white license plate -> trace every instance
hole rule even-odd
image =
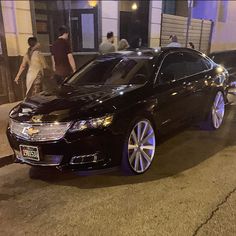
[[[23,159],[28,159],[36,161],[39,161],[40,160],[38,147],[34,146],[22,145],[20,145],[20,152]]]

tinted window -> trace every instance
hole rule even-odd
[[[186,72],[188,76],[196,74],[209,69],[209,68],[206,63],[205,64],[204,58],[199,55],[196,54],[184,53],[184,60],[186,64],[187,72]]]
[[[161,69],[159,73],[159,78],[162,82],[174,80],[174,81],[189,76],[208,70],[211,68],[211,64],[208,60],[201,56],[197,54],[194,54],[185,52],[183,53],[174,53],[167,56],[165,58],[162,64]]]
[[[66,83],[73,85],[116,85],[137,84],[142,84],[146,82],[152,72],[151,61],[147,59],[135,58],[129,58],[125,57],[125,58],[97,59],[90,63],[69,79]]]
[[[159,74],[159,78],[160,78],[162,82],[173,80],[177,80],[186,76],[186,66],[184,62],[184,57],[182,53],[174,53],[165,57],[165,58],[162,64]]]
[[[208,59],[204,58],[202,58],[202,60],[208,70],[212,68],[212,64]]]

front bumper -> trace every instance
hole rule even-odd
[[[65,137],[61,140],[50,142],[36,142],[25,140],[16,136],[10,132],[9,127],[7,130],[7,134],[9,142],[15,154],[16,159],[20,162],[28,164],[34,166],[54,166],[61,169],[84,170],[96,170],[114,167],[120,165],[121,158],[122,154],[122,138],[118,135],[113,134],[111,130],[102,130],[86,133],[77,137]],[[26,145],[36,147],[38,147],[40,159],[37,161],[23,158],[20,151],[20,145]]]

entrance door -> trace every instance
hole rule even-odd
[[[74,52],[89,51],[97,51],[98,49],[98,35],[97,14],[97,10],[96,8],[94,9],[84,9],[72,10],[71,13],[71,26],[72,48]]]
[[[10,88],[10,80],[8,64],[7,57],[6,44],[4,27],[3,22],[2,12],[1,1],[0,3],[0,104],[6,103],[13,99],[12,95],[12,91],[8,88]]]
[[[148,46],[148,37],[149,9],[150,0],[145,1],[138,0],[136,1],[120,1],[120,39],[124,39],[128,40],[129,44],[130,44],[131,48],[146,47]]]

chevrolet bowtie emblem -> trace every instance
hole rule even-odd
[[[39,133],[39,130],[32,127],[31,127],[27,129],[26,132],[29,136],[32,136]]]
[[[36,115],[31,118],[31,119],[34,123],[38,123],[42,121],[42,119],[43,115]]]

